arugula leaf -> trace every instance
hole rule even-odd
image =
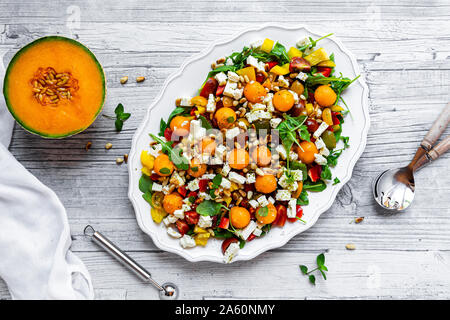
[[[341,136],[340,137],[340,141],[341,139],[344,143],[344,149],[346,149],[350,146],[349,143],[349,137]]]
[[[327,164],[334,167],[337,163],[337,160],[342,153],[343,149],[339,149],[337,150],[333,150],[327,158]]]
[[[334,34],[333,33],[329,33],[331,34],[326,35],[315,40],[310,37],[308,37],[310,42],[300,47],[299,46],[299,50],[303,52],[307,49],[311,49],[315,47],[317,44],[317,42],[330,36]]]
[[[303,190],[306,190],[314,192],[320,192],[326,189],[326,184],[323,180],[319,180],[316,182],[312,182],[308,180],[304,182],[303,186]]]
[[[212,125],[211,124],[203,115],[199,115],[198,117],[201,121],[201,126],[206,129],[208,129],[206,130],[212,129]]]
[[[149,135],[156,141],[161,144],[162,147],[162,151],[167,153],[170,159],[178,169],[187,170],[189,169],[189,162],[185,157],[181,155],[182,151],[180,148],[172,148],[173,141],[167,142],[156,136],[152,134]]]
[[[216,175],[213,179],[212,181],[213,185],[212,187],[213,189],[217,189],[220,185],[222,181],[223,177],[221,176],[223,175],[217,174]]]
[[[147,191],[151,191],[152,186],[153,182],[147,175],[143,174],[140,179],[139,182],[139,188],[141,192],[146,193]]]
[[[198,205],[196,209],[196,212],[201,215],[206,216],[211,216],[218,215],[220,212],[222,208],[224,208],[228,210],[228,208],[226,207],[221,203],[209,200],[205,200]]]
[[[298,130],[300,137],[303,140],[310,141],[310,134],[306,125],[302,125]]]
[[[223,239],[229,238],[233,238],[234,236],[234,234],[230,231],[226,229],[218,228],[216,228],[212,231],[214,231],[214,237],[217,238],[225,238]]]
[[[335,177],[333,184],[334,185],[339,184],[337,183],[341,183],[340,182],[339,178]]]
[[[297,204],[300,205],[307,205],[309,204],[309,200],[308,195],[306,191],[307,190],[302,190],[301,194],[300,195],[297,200]]]
[[[326,180],[331,180],[332,176],[331,170],[330,169],[328,165],[324,165],[322,166],[321,179]]]
[[[285,47],[281,44],[278,42],[277,42],[270,53],[270,55],[276,58],[280,64],[284,64],[289,62],[290,60]]]
[[[316,73],[308,76],[306,80],[306,85],[310,87],[315,87],[313,86],[327,84],[331,83],[331,87],[336,91],[338,87],[339,88],[344,86],[338,84],[349,84],[353,81],[348,78],[338,77],[326,77],[322,74],[320,73]],[[348,85],[344,87],[348,87]]]

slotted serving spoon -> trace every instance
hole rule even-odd
[[[379,205],[386,209],[399,211],[408,208],[414,199],[415,188],[414,173],[427,164],[435,160],[450,149],[450,136],[448,136],[435,146],[433,146],[447,127],[450,121],[450,103],[448,103],[422,141],[414,157],[407,167],[387,170],[378,175],[374,180],[373,185],[373,194],[376,201]]]

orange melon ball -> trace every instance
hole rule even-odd
[[[255,148],[252,153],[252,160],[259,166],[266,166],[270,164],[272,155],[271,156],[271,151],[265,146],[260,146],[256,148]]]
[[[165,154],[160,154],[154,161],[154,165],[153,169],[158,175],[163,176],[167,176],[171,175],[174,170],[174,165],[167,155]]]
[[[166,194],[163,199],[163,207],[166,212],[170,214],[172,214],[177,210],[181,209],[183,204],[183,199],[180,194],[179,194],[175,192],[170,194]]]
[[[215,114],[215,118],[220,129],[226,128],[230,128],[236,120],[236,114],[234,110],[230,108],[226,107],[221,107],[223,108],[218,109]]]
[[[304,141],[300,143],[300,147],[297,148],[297,153],[299,158],[302,162],[306,164],[310,164],[314,162],[315,159],[314,154],[318,153],[318,150],[314,143],[309,141]]]
[[[201,176],[206,173],[207,167],[207,165],[206,164],[202,164],[200,160],[196,158],[192,158],[190,162],[190,166],[187,172],[189,175],[196,178]]]
[[[290,91],[286,90],[281,90],[277,92],[276,92],[272,100],[274,106],[278,111],[282,112],[286,112],[290,110],[294,105],[295,102],[294,97]]]
[[[244,228],[249,224],[251,216],[250,215],[249,211],[242,207],[236,206],[231,208],[229,213],[230,221],[233,226],[234,227],[239,229]]]
[[[256,191],[266,194],[271,193],[275,191],[277,187],[277,181],[274,175],[270,174],[266,174],[263,176],[257,175],[256,179],[255,186]]]
[[[333,89],[330,87],[326,85],[321,85],[316,89],[314,93],[314,97],[316,101],[320,106],[325,107],[331,106],[335,103],[337,96]]]
[[[275,207],[272,203],[269,203],[266,207],[262,207],[258,208],[255,214],[255,216],[257,220],[260,224],[270,224],[275,221],[275,220],[277,216],[277,211]]]
[[[241,170],[247,167],[249,163],[249,156],[248,152],[244,149],[240,148],[239,149],[235,148],[230,152],[228,156],[228,160],[230,167],[237,170]]]
[[[254,103],[262,102],[262,101],[267,94],[267,92],[263,86],[258,82],[257,81],[253,81],[251,82],[246,84],[244,88],[244,95],[249,102]]]
[[[170,128],[173,132],[175,134],[178,136],[185,136],[189,134],[190,128],[190,119],[186,117],[182,116],[176,116],[171,120],[170,124]]]
[[[202,139],[200,145],[200,151],[202,154],[205,153],[212,155],[214,155],[216,147],[216,143],[215,140],[209,137],[206,137]]]

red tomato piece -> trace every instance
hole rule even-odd
[[[280,204],[279,203],[276,207],[277,212],[277,216],[275,221],[274,221],[272,225],[277,226],[283,227],[285,224],[287,217],[287,211],[286,207]]]
[[[167,141],[171,141],[173,132],[169,127],[167,127],[164,132],[164,136]]]
[[[176,225],[181,235],[182,235],[186,234],[189,230],[190,228],[188,224],[183,220],[177,220],[176,223]]]
[[[199,182],[199,191],[201,192],[205,192],[207,189],[209,180],[207,179],[200,179]]]
[[[320,165],[316,164],[315,163],[308,171],[308,175],[310,178],[312,182],[316,182],[320,177],[322,171],[322,167]]]
[[[237,243],[238,241],[238,239],[234,238],[227,238],[229,239],[225,239],[222,244],[221,249],[222,247],[222,253],[224,254],[227,249],[231,243]]]
[[[247,239],[246,241],[249,242],[256,238],[256,236],[252,233]]]
[[[214,95],[218,96],[222,95],[225,87],[225,85],[221,86],[218,86],[216,92],[216,94]]]
[[[299,57],[293,57],[290,62],[289,67],[290,72],[296,72],[300,71],[305,72],[310,72],[311,68],[311,64],[306,59]]]
[[[327,77],[331,74],[332,68],[328,67],[317,67],[317,71],[319,71],[316,73],[320,73],[324,76]]]
[[[229,225],[229,218],[223,217],[222,218],[220,222],[218,227],[224,229],[228,229]]]
[[[199,214],[195,211],[187,211],[189,212],[185,212],[185,219],[188,224],[194,225],[198,223],[199,219]]]
[[[303,214],[303,210],[301,206],[299,205],[297,205],[296,208],[296,218],[289,218],[287,219],[291,222],[293,222],[297,221],[297,220],[302,218]]]
[[[187,191],[186,187],[184,186],[182,186],[178,188],[178,193],[184,197],[186,197]]]
[[[200,95],[206,98],[207,99],[209,98],[209,94],[214,94],[216,91],[218,86],[218,82],[215,78],[211,77],[205,83],[200,93]]]
[[[265,63],[268,65],[268,69],[270,70],[271,69],[275,66],[278,65],[278,62],[274,61],[270,61]]]
[[[261,73],[257,73],[256,76],[256,81],[260,83],[264,83],[263,82],[265,79],[264,75]]]

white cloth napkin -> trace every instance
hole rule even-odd
[[[82,261],[69,250],[71,243],[71,237],[66,212],[62,204],[54,192],[44,185],[18,162],[7,149],[10,142],[14,122],[5,105],[4,98],[0,96],[0,276],[7,283],[12,299],[93,299],[94,295],[90,275]],[[0,88],[3,88],[4,69],[3,60],[5,52],[0,52]]]

